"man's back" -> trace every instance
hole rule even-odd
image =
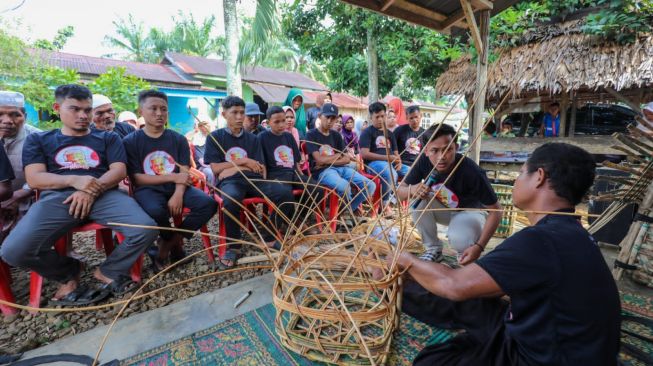
[[[573,216],[548,215],[533,226],[515,234],[477,262],[497,283],[511,299],[511,306],[505,318],[506,334],[516,345],[520,355],[536,364],[551,365],[615,365],[618,352],[620,338],[620,303],[616,285],[597,245]]]

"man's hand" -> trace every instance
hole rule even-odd
[[[170,211],[171,216],[177,216],[182,214],[183,210],[183,194],[180,194],[175,192],[169,200],[168,203],[169,213]]]
[[[238,172],[236,169],[233,169],[229,168],[231,169],[226,169],[219,173],[218,178],[219,180],[223,180],[232,176]]]
[[[84,191],[78,190],[72,194],[67,198],[63,202],[63,204],[70,204],[69,213],[72,216],[77,219],[86,219],[90,212],[96,197]]]
[[[263,165],[257,161],[247,158],[247,160],[243,165],[254,173],[261,174],[263,173]]]
[[[75,176],[72,180],[72,187],[78,191],[82,191],[92,195],[96,197],[103,193],[104,189],[103,185],[99,182],[97,178],[90,176]]]
[[[179,184],[192,185],[193,183],[191,175],[187,172],[182,172],[174,174],[173,181],[175,184]]]
[[[418,197],[423,200],[428,198],[431,193],[431,188],[426,185],[422,183],[418,183],[420,184],[413,185],[409,185],[411,196],[410,198]]]
[[[458,262],[462,265],[466,265],[473,262],[480,257],[481,253],[482,253],[482,249],[479,245],[475,244],[465,250],[461,256]]]

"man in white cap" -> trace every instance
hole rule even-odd
[[[136,129],[138,129],[138,121],[137,123],[138,117],[133,112],[129,111],[124,111],[119,114],[118,119],[119,123],[126,123],[130,125]]]
[[[0,91],[0,136],[4,149],[13,169],[15,178],[12,182],[12,195],[6,200],[1,203],[0,214],[4,222],[4,226],[0,228],[0,243],[5,235],[27,211],[32,202],[33,192],[26,183],[23,167],[22,155],[23,146],[27,137],[34,133],[40,132],[40,130],[25,123],[25,119],[26,115],[24,105],[24,96],[20,93],[9,91]]]
[[[92,102],[93,113],[92,117],[94,125],[93,127],[100,130],[112,131],[118,134],[122,138],[135,130],[135,128],[129,124],[124,122],[120,122],[116,123],[115,120],[116,115],[111,100],[106,96],[99,94],[93,94],[93,104]]]

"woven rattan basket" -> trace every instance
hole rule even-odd
[[[397,272],[391,273],[383,258],[392,248],[389,244],[364,235],[346,234],[323,234],[292,239],[284,244],[276,271],[273,292],[273,301],[276,308],[275,327],[283,345],[289,349],[312,360],[345,365],[358,365],[385,364],[389,352],[393,331],[398,327],[400,295],[400,277]],[[383,274],[380,280],[373,280],[372,271]]]

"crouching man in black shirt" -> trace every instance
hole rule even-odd
[[[466,330],[446,343],[427,346],[414,361],[414,365],[617,365],[620,337],[620,303],[616,285],[595,241],[581,225],[577,217],[563,214],[572,213],[593,182],[596,166],[591,155],[578,147],[560,143],[547,143],[536,149],[523,167],[514,187],[513,198],[515,206],[527,212],[531,226],[511,236],[490,253],[473,263],[458,269],[452,269],[444,265],[420,260],[408,253],[401,253],[396,260],[400,268],[407,268],[412,280],[404,288],[403,311],[431,325]],[[510,304],[499,298],[504,294],[510,296]],[[557,212],[561,214],[546,214],[540,212]]]

